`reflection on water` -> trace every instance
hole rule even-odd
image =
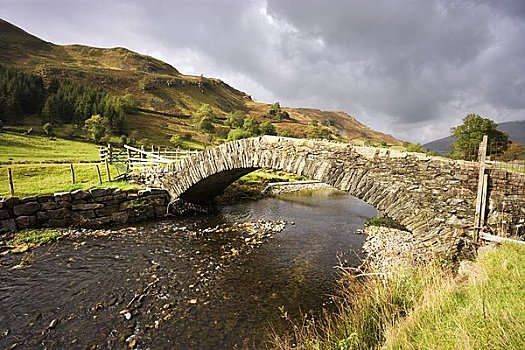
[[[0,272],[0,349],[19,343],[19,348],[92,348],[109,349],[134,347],[146,349],[225,349],[249,347],[262,348],[267,327],[271,324],[279,331],[284,331],[290,326],[281,316],[280,308],[296,319],[301,312],[317,313],[333,292],[337,276],[334,266],[338,264],[338,257],[356,263],[363,237],[354,233],[367,218],[376,215],[372,207],[346,194],[329,190],[295,194],[224,207],[214,216],[158,222],[124,229],[107,236],[71,238],[33,251],[33,266],[24,270],[9,270],[19,257],[2,257]],[[286,228],[255,249],[241,248],[254,241],[249,229],[238,223],[258,220],[287,220]],[[218,226],[208,234],[205,228]]]

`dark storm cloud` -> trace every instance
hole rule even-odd
[[[499,121],[525,119],[525,2],[521,0],[440,1],[419,0],[397,1],[390,0],[360,1],[337,0],[327,1],[302,0],[204,1],[74,1],[0,0],[0,16],[47,40],[62,43],[81,43],[98,46],[122,46],[166,60],[183,72],[218,77],[262,101],[271,102],[277,100],[286,105],[344,110],[372,127],[409,140],[422,142],[448,134],[449,128],[458,124],[466,113],[475,112]]]

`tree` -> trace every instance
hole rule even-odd
[[[407,152],[426,153],[427,153],[427,149],[422,146],[421,144],[417,143],[411,143],[407,145],[405,149]]]
[[[182,146],[183,142],[182,138],[178,135],[174,135],[170,138],[170,142],[173,146],[178,148]]]
[[[101,139],[105,137],[107,131],[108,125],[107,120],[103,118],[99,115],[94,115],[85,121],[84,129],[88,131],[92,140],[98,143]]]
[[[259,125],[260,133],[260,134],[265,135],[277,135],[277,132],[275,127],[272,123],[268,121],[264,121]]]
[[[306,133],[306,137],[312,139],[326,139],[331,140],[332,138],[332,133],[330,129],[326,127],[324,127],[318,124],[317,120],[313,120],[310,125],[307,126],[305,133]]]
[[[245,120],[243,124],[242,129],[249,133],[250,137],[253,136],[259,135],[260,133],[259,125],[257,121],[253,118],[250,117],[250,118],[245,119]]]
[[[202,119],[205,118],[212,120],[210,121],[215,121],[216,117],[210,105],[208,104],[202,104],[200,108],[196,111],[195,117],[197,121]]]
[[[451,146],[451,155],[453,159],[476,160],[478,156],[479,145],[482,140],[484,135],[488,135],[488,149],[492,150],[489,155],[497,156],[505,151],[509,145],[508,135],[496,129],[498,125],[493,121],[475,114],[468,114],[463,120],[463,124],[459,126],[452,128],[452,133],[456,140]]]
[[[203,117],[197,121],[196,128],[201,131],[203,132],[210,133],[214,133],[215,131],[215,127],[212,122],[214,121],[209,117]]]
[[[282,109],[279,102],[276,102],[271,105],[269,111],[268,109],[268,114],[269,116],[277,118],[278,120],[289,119],[289,115],[288,112],[282,110]]]
[[[238,139],[248,138],[251,136],[250,133],[245,130],[241,128],[238,128],[230,130],[227,137],[229,141],[240,140]]]
[[[500,160],[504,161],[523,160],[525,157],[525,148],[522,144],[516,143],[512,143],[502,155],[501,154]]]
[[[245,117],[244,113],[240,111],[238,111],[231,113],[231,112],[227,114],[227,118],[224,124],[226,126],[230,128],[231,129],[239,128],[243,126]]]

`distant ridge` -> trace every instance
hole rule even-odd
[[[509,136],[510,140],[515,143],[525,144],[525,120],[521,121],[516,121],[499,123],[497,129],[501,131],[506,132]],[[453,136],[449,136],[424,144],[423,146],[429,149],[443,154],[448,152],[451,145],[455,140]]]

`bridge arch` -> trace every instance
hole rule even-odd
[[[190,157],[181,162],[159,169],[153,169],[142,174],[141,181],[149,185],[163,188],[169,191],[172,197],[195,203],[205,203],[221,193],[230,184],[242,176],[259,168],[281,170],[321,181],[365,201],[406,227],[423,240],[427,240],[429,246],[436,246],[440,253],[456,251],[470,233],[474,214],[475,189],[470,184],[469,179],[476,176],[477,168],[467,162],[455,161],[386,149],[363,147],[323,140],[310,140],[265,136],[226,143]]]

